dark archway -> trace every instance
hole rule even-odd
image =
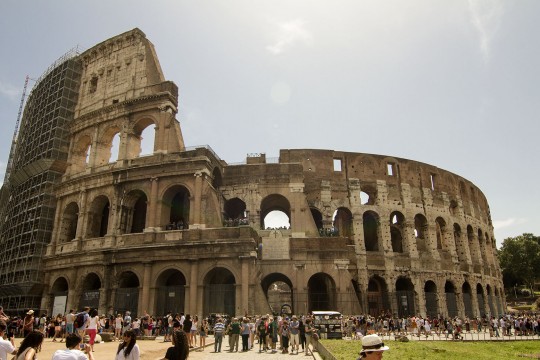
[[[390,223],[391,243],[393,252],[400,253],[404,253],[403,242],[403,228],[405,221],[404,215],[400,212],[396,211],[391,213],[390,218]]]
[[[226,201],[224,205],[224,220],[226,226],[230,226],[247,225],[247,219],[246,206],[245,202],[238,198],[233,198]]]
[[[403,317],[412,316],[416,314],[415,303],[415,295],[414,286],[409,278],[400,277],[396,282],[396,293],[398,316]]]
[[[458,312],[456,295],[456,291],[455,287],[453,283],[449,281],[446,281],[445,286],[445,292],[447,307],[448,316],[452,318],[458,316]]]
[[[335,310],[336,308],[336,288],[334,280],[328,274],[322,273],[316,273],[308,280],[308,312],[312,311]]]
[[[437,317],[439,313],[439,309],[437,291],[437,285],[432,281],[430,280],[425,282],[424,291],[426,303],[426,314],[433,319]]]
[[[478,307],[480,314],[481,317],[483,317],[487,315],[486,312],[484,298],[484,293],[483,288],[481,284],[477,284],[477,291],[476,289],[477,295],[477,299]]]
[[[375,317],[382,316],[386,314],[391,314],[389,297],[387,285],[384,279],[380,277],[375,275],[369,280],[368,287],[368,312],[371,316]]]
[[[169,311],[174,314],[184,312],[185,302],[185,296],[186,278],[179,270],[173,269],[168,269],[161,273],[156,282],[157,289],[156,306],[156,310],[155,314],[167,314]]]
[[[292,289],[293,288],[291,280],[286,275],[279,273],[273,273],[264,277],[261,283],[261,285],[273,314],[280,314],[282,308],[287,304],[293,313],[294,311],[290,304],[294,304],[294,301]]]
[[[352,214],[350,210],[344,207],[339,207],[334,214],[333,223],[334,232],[339,236],[344,237],[353,237],[353,219]]]
[[[472,302],[472,293],[470,284],[468,282],[464,282],[462,286],[462,293],[464,306],[465,314],[467,317],[471,318],[474,316]]]
[[[89,273],[84,279],[82,283],[81,296],[79,304],[79,308],[81,309],[87,306],[91,308],[99,308],[99,303],[100,295],[101,281],[99,277],[96,273]]]
[[[446,231],[446,222],[441,217],[437,217],[436,222],[436,234],[437,240],[436,238],[437,244],[436,243],[437,249],[441,249],[446,248],[443,244],[444,244],[444,235]]]
[[[108,228],[110,205],[109,201],[106,196],[102,195],[95,198],[90,207],[88,214],[88,220],[89,224],[87,238],[103,237],[107,234]]]
[[[53,297],[53,307],[51,315],[55,316],[59,314],[65,314],[67,301],[68,291],[68,285],[67,281],[64,277],[60,277],[56,279],[51,288],[51,292]]]
[[[131,271],[125,271],[119,276],[118,281],[118,288],[116,289],[115,306],[115,310],[119,313],[125,313],[125,311],[130,311],[133,319],[137,316],[138,308],[139,287],[140,285],[139,279],[136,274]]]
[[[379,251],[379,238],[378,234],[379,232],[379,215],[372,211],[368,211],[363,214],[363,219],[364,239],[366,251]]]
[[[163,196],[162,211],[162,221],[167,224],[165,229],[172,230],[181,230],[189,228],[190,206],[190,193],[184,186],[176,185],[167,190]]]
[[[236,300],[235,285],[236,283],[234,275],[226,268],[218,267],[213,269],[205,276],[204,283],[204,314],[219,313],[228,314],[232,316],[236,315]]]
[[[144,230],[146,222],[147,204],[148,200],[146,194],[140,190],[133,190],[126,195],[122,201],[120,224],[120,230],[122,234],[127,233],[142,233]]]
[[[59,243],[64,243],[72,240],[76,238],[77,227],[78,221],[79,208],[77,203],[71,201],[66,207],[63,214],[60,227]]]

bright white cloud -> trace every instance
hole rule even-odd
[[[15,100],[20,97],[20,89],[17,88],[10,84],[6,83],[0,81],[0,95],[8,98],[11,100]]]
[[[313,40],[312,34],[306,29],[304,20],[300,19],[296,19],[288,22],[278,23],[275,24],[276,30],[275,36],[276,40],[272,45],[268,45],[266,48],[269,52],[275,55],[278,55],[282,53],[286,50],[300,44],[311,44]]]
[[[509,219],[497,220],[493,221],[493,225],[495,229],[499,230],[505,228],[511,227],[517,225],[522,224],[527,222],[527,219],[521,218],[507,218]]]
[[[469,10],[472,23],[478,32],[480,49],[485,62],[489,61],[491,50],[491,42],[500,25],[502,16],[504,15],[504,3],[500,0],[468,0]]]

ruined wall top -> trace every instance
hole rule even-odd
[[[165,79],[152,43],[147,39],[145,34],[136,28],[111,38],[89,49],[80,55],[83,69],[78,102],[76,109],[76,117],[80,116],[105,106],[142,96],[149,95],[154,91],[158,91],[159,87],[148,87],[152,85],[162,83]]]

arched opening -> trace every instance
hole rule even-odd
[[[488,298],[488,302],[490,314],[493,315],[495,314],[495,307],[494,300],[491,289],[490,285],[488,284],[486,287],[486,291]]]
[[[377,192],[376,186],[372,185],[369,185],[361,184],[360,199],[361,205],[375,205],[376,202]]]
[[[462,263],[466,261],[466,258],[462,244],[461,235],[461,230],[460,226],[456,223],[454,225],[454,232],[453,232],[456,251],[458,258],[459,262]]]
[[[283,228],[288,229],[290,228],[291,218],[290,204],[287,198],[278,194],[272,194],[263,199],[261,203],[261,209],[260,213],[261,223],[261,229],[266,229]]]
[[[451,200],[450,203],[449,207],[449,211],[452,216],[457,216],[458,214],[458,204],[456,200]]]
[[[332,310],[336,309],[336,289],[334,280],[328,275],[324,273],[316,273],[308,281],[308,312],[315,311]]]
[[[227,269],[219,267],[213,269],[205,276],[203,284],[204,286],[204,314],[217,313],[228,314],[232,316],[236,315],[236,302],[235,285],[236,283],[234,275]]]
[[[398,316],[403,317],[412,316],[416,314],[415,305],[415,295],[414,286],[411,280],[407,278],[400,277],[396,282],[396,294],[398,309]]]
[[[474,316],[472,303],[472,299],[471,288],[468,282],[464,282],[462,286],[462,293],[464,306],[465,314],[467,317],[471,318]]]
[[[120,138],[118,134],[119,134],[121,130],[118,126],[114,125],[106,129],[100,134],[97,142],[96,143],[96,153],[95,166],[101,166],[106,165],[118,159]],[[117,146],[115,149],[113,141],[116,136],[117,138]],[[113,149],[117,153],[113,154]]]
[[[55,280],[51,289],[51,294],[52,292],[54,298],[53,301],[53,309],[51,315],[55,316],[58,314],[64,315],[66,311],[67,298],[68,294],[68,285],[67,281],[64,277],[60,277]]]
[[[415,221],[415,234],[418,252],[423,252],[427,251],[427,233],[428,225],[427,220],[423,214],[417,214],[414,219]]]
[[[458,310],[457,305],[456,292],[455,287],[452,282],[448,281],[446,281],[445,286],[445,292],[447,307],[448,316],[453,318],[454,317],[458,316]]]
[[[313,219],[318,230],[320,235],[323,236],[325,235],[325,230],[323,224],[323,218],[321,213],[317,208],[311,207],[310,209]]]
[[[132,190],[122,200],[120,224],[120,230],[122,234],[127,233],[141,233],[144,231],[146,223],[147,205],[148,200],[146,194],[140,190]]]
[[[368,205],[370,201],[370,195],[367,193],[363,191],[361,191],[360,194],[360,199],[361,205]]]
[[[404,216],[401,212],[396,211],[391,213],[390,218],[390,225],[391,243],[393,252],[398,253],[404,253],[403,242],[403,238],[402,234],[404,222],[405,221]]]
[[[333,232],[342,237],[353,237],[353,221],[352,214],[349,209],[343,207],[339,207],[334,213],[333,222]]]
[[[280,273],[274,273],[266,276],[262,281],[261,285],[273,314],[276,315],[281,314],[282,309],[287,309],[294,313],[294,312],[290,304],[294,304],[293,298],[292,283],[288,277]]]
[[[89,136],[84,135],[79,138],[75,140],[72,151],[70,155],[70,173],[75,174],[84,171],[88,165],[90,161],[90,157],[92,140]]]
[[[446,224],[444,220],[440,217],[439,216],[436,220],[436,229],[437,245],[436,243],[437,249],[442,250],[443,248],[444,238],[444,234],[446,230]]]
[[[140,137],[140,146],[141,150],[139,156],[143,156],[152,155],[154,152],[155,130],[155,126],[151,126],[154,124],[150,124],[141,132]]]
[[[89,273],[84,279],[82,283],[82,287],[81,296],[79,304],[79,308],[83,308],[86,306],[97,309],[99,305],[101,281],[98,275],[94,273]]]
[[[426,315],[433,319],[439,315],[439,307],[438,302],[437,289],[436,284],[430,280],[425,282],[424,291],[426,303]]]
[[[224,225],[229,226],[248,225],[249,223],[247,218],[246,207],[245,202],[238,198],[233,198],[226,201],[224,205]]]
[[[167,230],[178,230],[189,229],[190,203],[190,193],[184,186],[176,185],[167,190],[163,196],[162,207],[162,221],[167,224],[166,227]]]
[[[156,314],[167,314],[169,311],[174,314],[184,312],[185,294],[186,280],[184,275],[179,271],[175,269],[166,269],[157,279],[156,286],[157,286],[156,309]]]
[[[119,156],[120,140],[120,133],[116,133],[113,137],[112,139],[111,146],[109,161],[109,163],[112,163],[117,161]]]
[[[126,271],[119,275],[118,282],[118,288],[116,289],[115,304],[115,309],[117,313],[125,313],[125,311],[130,311],[133,319],[137,316],[138,308],[139,287],[140,285],[139,279],[136,274],[131,271]]]
[[[217,167],[213,170],[212,174],[213,178],[212,179],[212,186],[215,188],[213,189],[218,189],[222,184],[223,183],[221,171]]]
[[[477,263],[478,256],[477,252],[477,248],[476,246],[474,233],[473,229],[471,225],[467,225],[467,236],[469,248],[470,256],[471,260],[473,264]]]
[[[379,251],[378,237],[379,229],[379,215],[372,211],[368,211],[363,214],[364,243],[365,242],[366,251]]]
[[[390,308],[390,304],[386,282],[378,276],[374,276],[369,280],[368,287],[368,312],[370,316],[376,317],[383,316],[386,314],[392,314]]]
[[[64,243],[72,240],[76,238],[78,218],[79,208],[77,203],[71,201],[66,207],[62,216],[59,235],[59,243]]]
[[[481,256],[483,261],[483,265],[487,265],[487,256],[486,251],[487,253],[486,244],[486,240],[483,233],[481,229],[478,229],[478,243],[480,247]]]
[[[484,293],[483,288],[481,284],[477,284],[477,290],[476,288],[477,295],[477,299],[478,307],[480,314],[481,318],[482,317],[486,316],[486,312],[484,298]]]
[[[100,195],[94,199],[90,207],[88,214],[88,232],[87,237],[89,238],[102,237],[106,235],[108,231],[110,204],[108,199],[105,195]]]

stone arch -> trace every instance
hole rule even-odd
[[[463,301],[464,305],[465,315],[471,318],[474,316],[472,300],[472,292],[470,284],[466,281],[465,281],[462,286],[462,293]]]
[[[291,208],[289,200],[284,196],[280,194],[272,194],[265,197],[261,202],[260,209],[260,213],[261,229],[266,229],[265,223],[267,215],[271,212],[276,211],[280,212],[286,215],[289,221],[289,224],[291,224]]]
[[[222,186],[223,183],[222,174],[219,168],[217,167],[215,167],[212,172],[212,185],[214,189],[217,189]]]
[[[128,153],[127,155],[130,159],[138,157],[142,155],[152,155],[156,148],[155,145],[155,129],[148,129],[154,131],[145,131],[152,125],[156,125],[156,121],[152,117],[146,116],[136,120],[132,128],[132,132],[129,134],[128,139],[129,146],[128,147]],[[145,136],[143,137],[143,131]],[[143,149],[143,147],[148,149]]]
[[[458,214],[458,202],[454,199],[450,201],[449,207],[449,211],[452,216],[457,216]]]
[[[426,307],[426,315],[432,318],[436,318],[439,313],[439,308],[437,291],[437,287],[434,281],[429,280],[425,282],[424,288],[424,292]]]
[[[161,219],[162,223],[167,224],[165,228],[172,230],[181,230],[189,228],[190,212],[190,199],[191,197],[190,192],[184,185],[175,185],[168,188],[163,194],[161,206]]]
[[[318,230],[320,235],[324,235],[324,231],[323,218],[322,214],[318,209],[314,207],[310,207],[310,211],[313,218],[315,224]]]
[[[75,138],[70,156],[70,173],[75,174],[85,170],[89,164],[91,149],[92,141],[92,137],[86,134],[81,134]]]
[[[476,290],[478,307],[480,314],[478,314],[482,317],[486,316],[485,302],[484,299],[484,291],[482,286],[479,282],[476,287]]]
[[[466,229],[467,229],[467,238],[469,247],[470,257],[473,264],[477,263],[478,259],[477,247],[475,241],[475,236],[473,228],[471,225],[468,225]]]
[[[108,164],[110,162],[111,158],[113,142],[114,137],[121,132],[121,128],[117,124],[112,124],[103,130],[100,134],[98,141],[97,140],[96,145],[95,154],[96,152],[95,166],[100,166]],[[115,162],[118,159],[114,159]]]
[[[353,237],[353,217],[351,212],[348,208],[344,207],[339,207],[334,214],[333,223],[333,227],[334,231],[338,236],[345,237]]]
[[[161,272],[156,279],[156,310],[155,314],[167,314],[169,311],[173,313],[179,313],[184,312],[185,304],[185,288],[187,284],[186,277],[179,269],[169,268]]]
[[[490,314],[493,316],[495,313],[495,307],[493,294],[490,284],[486,285],[486,291],[488,298],[488,302]]]
[[[413,316],[416,314],[415,301],[415,291],[414,286],[410,278],[406,277],[398,277],[395,287],[397,304],[398,316],[401,317]]]
[[[455,243],[456,253],[458,257],[458,261],[463,264],[467,259],[466,260],[465,250],[462,245],[462,241],[461,239],[462,235],[461,228],[458,223],[454,223],[453,227],[454,243]]]
[[[417,246],[418,253],[426,252],[428,248],[428,223],[426,217],[422,214],[416,214],[414,218],[415,230],[415,234]]]
[[[109,198],[105,195],[99,195],[93,199],[88,212],[87,217],[88,215],[87,236],[88,238],[103,237],[108,233],[109,218],[110,212],[110,205]]]
[[[320,310],[332,310],[337,308],[337,295],[335,281],[331,276],[325,273],[320,272],[311,276],[308,282],[308,312]]]
[[[65,314],[68,294],[69,287],[68,282],[66,278],[61,276],[54,281],[52,286],[50,290],[51,296],[52,294],[54,307],[52,310],[51,315],[56,316],[58,313],[62,315]]]
[[[486,265],[487,263],[487,256],[486,251],[487,253],[486,244],[486,239],[484,238],[484,234],[482,230],[479,228],[477,233],[478,239],[478,243],[480,247],[480,255],[483,261],[483,264]]]
[[[100,276],[93,272],[89,272],[84,278],[81,284],[81,295],[79,305],[81,309],[86,306],[97,309],[99,307],[100,291],[102,284]]]
[[[75,202],[70,202],[65,208],[61,219],[59,235],[59,243],[65,243],[70,241],[76,238],[79,210],[79,205]]]
[[[457,303],[456,290],[455,286],[451,281],[447,280],[445,284],[445,293],[447,306],[447,310],[448,316],[452,318],[458,316],[458,310]]]
[[[446,224],[445,220],[441,217],[437,217],[435,222],[436,230],[436,245],[437,249],[442,250],[447,248],[445,242]]]
[[[139,277],[133,271],[127,270],[120,273],[117,279],[118,283],[118,286],[116,290],[115,303],[115,311],[122,314],[130,310],[132,318],[137,317],[138,307],[139,290],[140,284]]]
[[[284,305],[289,305],[294,304],[293,284],[289,277],[281,273],[274,273],[266,275],[262,280],[261,283],[262,288],[273,314],[280,314]],[[291,307],[293,314],[295,309]]]
[[[137,189],[132,190],[123,197],[122,202],[120,220],[120,234],[133,233],[142,233],[146,226],[147,205],[148,201],[146,193],[143,190]]]
[[[55,295],[67,295],[68,293],[69,287],[68,282],[66,278],[62,276],[61,276],[54,280],[52,287],[51,285],[51,293]]]
[[[380,251],[379,240],[379,231],[380,233],[379,225],[380,223],[378,214],[372,211],[366,211],[363,215],[363,219],[364,239],[366,251]]]
[[[390,302],[388,288],[385,280],[381,277],[377,275],[374,275],[369,279],[367,291],[368,308],[368,312],[371,316],[376,317],[383,315],[387,313],[391,313],[390,308]]]
[[[223,267],[216,267],[207,272],[203,281],[204,290],[203,309],[203,314],[216,313],[221,313],[228,314],[232,316],[236,315],[236,294],[235,292],[236,282],[234,274],[229,270]]]
[[[361,184],[361,189],[360,193],[361,205],[376,205],[377,193],[377,189],[375,185],[369,184]]]
[[[246,206],[245,202],[237,197],[225,201],[224,207],[224,220],[227,226],[234,226],[246,224],[247,226],[247,219]]]
[[[405,222],[405,218],[403,214],[399,211],[395,211],[390,214],[390,225],[391,243],[393,252],[400,253],[404,253],[403,234],[404,226]]]

